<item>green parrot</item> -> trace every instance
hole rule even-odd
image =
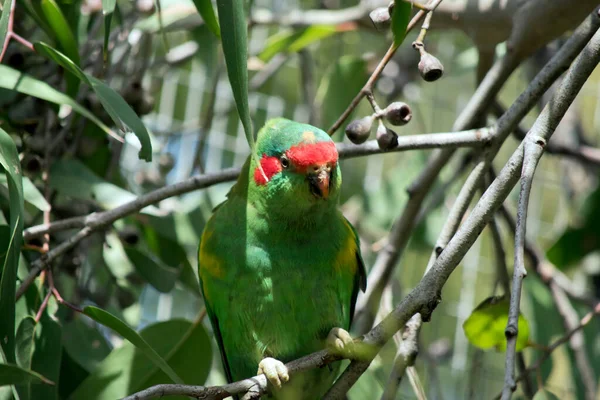
[[[206,307],[221,354],[228,381],[232,382],[264,373],[271,385],[273,398],[282,399],[320,399],[339,373],[339,362],[332,367],[312,370],[290,376],[284,363],[327,347],[342,352],[351,350],[352,340],[347,331],[350,327],[358,290],[366,288],[366,276],[356,231],[337,208],[341,183],[341,174],[335,144],[325,132],[312,126],[280,118],[268,121],[257,135],[255,155],[248,158],[236,183],[228,194],[226,201],[217,207],[204,229],[199,248],[199,276]]]

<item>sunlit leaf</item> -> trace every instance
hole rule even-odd
[[[494,348],[500,351],[505,351],[507,346],[505,332],[508,320],[509,304],[509,300],[504,297],[490,297],[482,302],[471,314],[463,324],[463,329],[467,338],[471,344],[484,350]],[[527,347],[529,340],[529,325],[526,319],[519,313],[518,324],[518,335],[516,349],[520,351]]]
[[[211,32],[218,37],[220,37],[220,28],[215,15],[211,0],[192,0],[198,12]]]
[[[144,125],[137,115],[125,100],[117,93],[103,82],[84,72],[67,57],[51,47],[41,42],[36,42],[34,47],[38,53],[42,54],[56,62],[72,73],[84,82],[91,86],[105,109],[118,126],[124,125],[133,131],[141,143],[141,149],[139,153],[139,158],[148,161],[152,161],[152,149],[149,134]]]
[[[0,284],[0,331],[0,344],[9,363],[15,362],[15,307],[16,277],[22,240],[24,207],[21,168],[20,162],[15,144],[9,135],[0,128],[0,162],[8,181],[10,212],[10,221],[9,225],[11,234],[7,249],[7,254],[2,266]]]
[[[76,38],[71,30],[68,22],[57,3],[53,0],[41,0],[40,4],[44,17],[62,50],[69,59],[78,66],[80,65],[80,58]],[[66,74],[67,87],[67,93],[72,97],[76,97],[80,82],[70,72]]]
[[[394,40],[394,46],[397,47],[402,43],[406,35],[406,30],[410,19],[411,13],[412,4],[406,1],[401,1],[399,0],[394,2],[394,5],[392,15],[392,20],[391,29],[393,34]]]
[[[54,383],[36,372],[24,369],[16,365],[10,364],[0,364],[0,386],[9,385],[26,384],[28,383],[39,384],[43,383],[53,385]]]
[[[337,27],[333,25],[314,25],[295,31],[285,31],[277,33],[269,38],[266,43],[265,47],[258,57],[263,61],[267,62],[278,53],[285,52],[297,52],[303,49],[308,45],[332,35],[338,31]]]
[[[97,322],[110,328],[125,338],[139,349],[175,383],[183,384],[183,381],[173,370],[157,352],[152,348],[148,342],[126,324],[122,321],[106,311],[92,306],[84,307],[84,313]]]
[[[48,84],[16,70],[4,65],[0,65],[0,88],[7,89],[38,98],[59,105],[67,105],[73,108],[74,111],[89,119],[107,134],[123,140],[89,111],[83,107],[70,97],[63,93],[53,88]]]
[[[247,25],[244,4],[243,0],[217,0],[219,22],[224,55],[229,79],[232,89],[236,105],[250,148],[254,149],[254,137],[248,102],[248,81],[247,60],[248,56],[247,45]]]
[[[212,352],[210,340],[202,324],[198,320],[193,323],[182,320],[170,320],[150,325],[141,331],[140,335],[173,369],[183,380],[187,384],[201,385],[205,382],[212,362]],[[170,379],[159,369],[148,361],[142,352],[128,342],[121,347],[112,351],[109,355],[72,395],[71,400],[109,400],[120,398],[153,385],[163,383],[171,383]],[[181,397],[168,397],[176,400]]]

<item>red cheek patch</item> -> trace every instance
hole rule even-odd
[[[279,159],[276,157],[263,154],[262,158],[260,161],[260,167],[256,167],[254,171],[254,181],[259,185],[264,185],[268,183],[273,176],[281,171],[282,169]]]
[[[300,171],[306,170],[310,166],[328,164],[328,163],[335,164],[338,159],[338,153],[334,143],[332,142],[316,142],[318,143],[305,144],[301,144],[297,146],[292,146],[286,153],[291,162]]]

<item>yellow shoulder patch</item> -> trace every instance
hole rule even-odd
[[[354,233],[348,222],[344,218],[344,223],[349,231],[346,239],[339,251],[336,257],[335,262],[335,266],[336,270],[341,271],[345,270],[350,272],[355,273],[357,269],[357,260],[356,255],[358,250]]]
[[[224,278],[225,274],[225,271],[219,258],[206,250],[206,244],[212,235],[212,231],[205,231],[202,238],[201,243],[199,255],[199,273],[201,277],[206,274],[218,278]]]

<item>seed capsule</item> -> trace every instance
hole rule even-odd
[[[380,149],[385,150],[389,150],[395,148],[398,144],[398,137],[396,133],[387,127],[380,121],[377,131],[377,141]]]
[[[388,7],[380,7],[373,10],[369,15],[369,16],[373,23],[375,27],[378,31],[382,31],[388,29],[391,24],[391,13]]]
[[[346,134],[350,141],[351,141],[355,144],[360,144],[365,142],[369,137],[372,126],[373,116],[368,116],[363,118],[352,121],[345,129]]]
[[[444,68],[441,62],[434,56],[424,50],[421,53],[421,58],[418,67],[420,74],[425,81],[430,82],[436,81],[438,79],[443,75]]]
[[[410,107],[406,103],[402,102],[394,102],[389,104],[384,111],[384,115],[388,122],[395,126],[401,126],[406,124],[410,121],[412,117],[412,113]]]

